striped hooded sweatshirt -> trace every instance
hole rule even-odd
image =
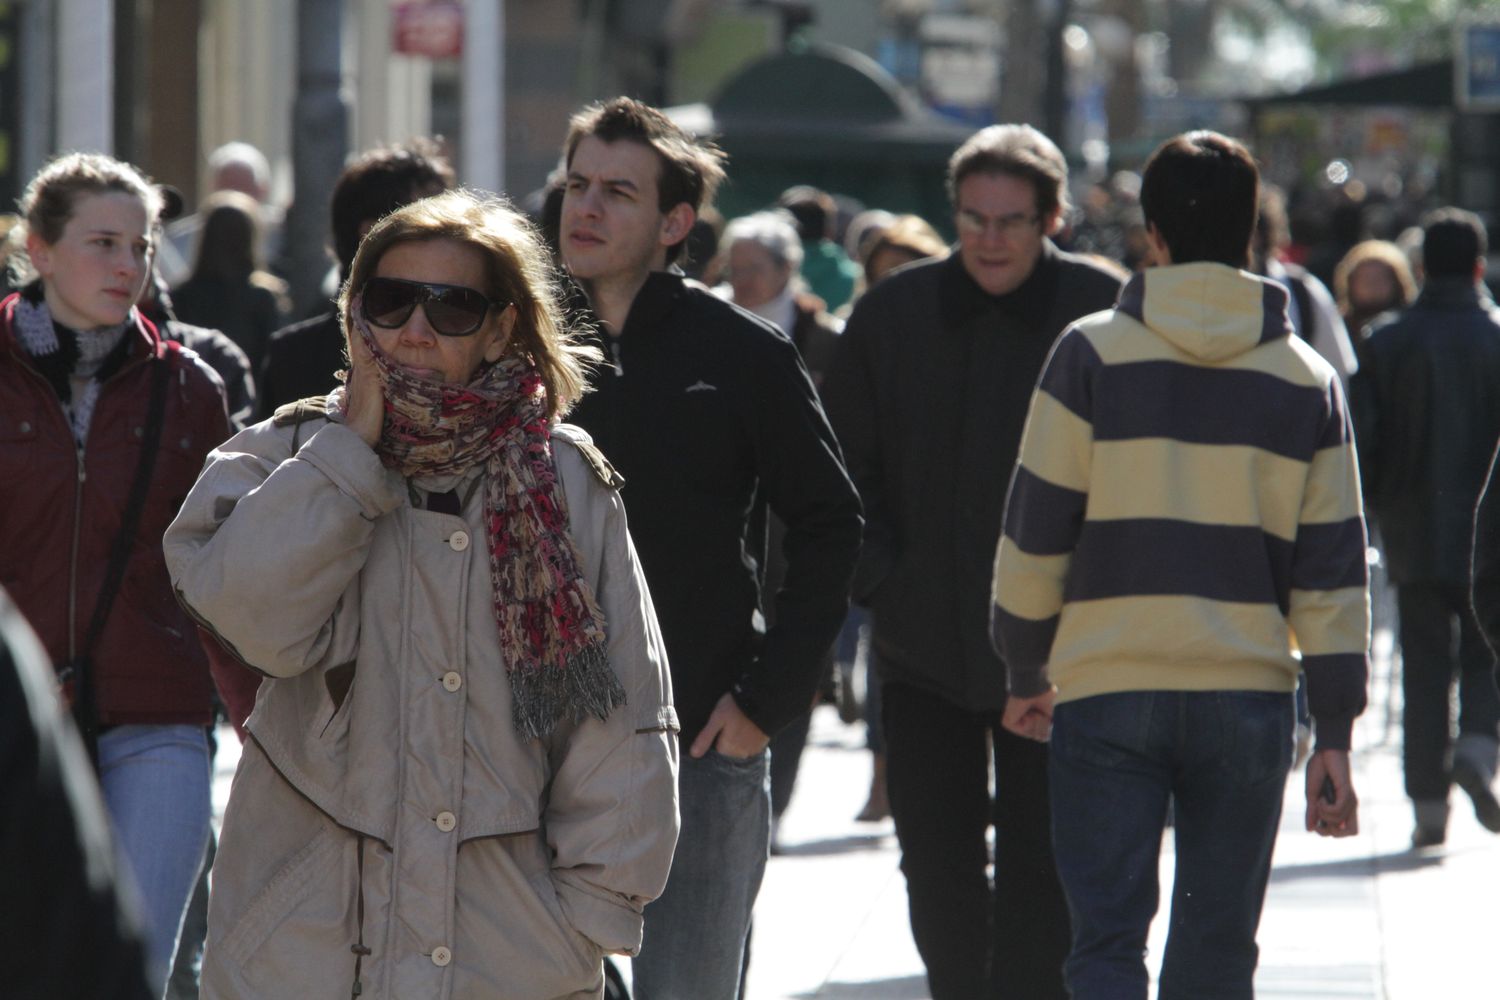
[[[1014,695],[1031,698],[1056,685],[1058,702],[1135,690],[1292,690],[1304,670],[1320,749],[1348,749],[1353,720],[1365,706],[1369,620],[1364,521],[1351,425],[1339,380],[1332,367],[1290,331],[1282,286],[1222,264],[1192,263],[1147,270],[1127,284],[1115,309],[1083,318],[1059,337],[1033,396],[995,562],[991,629]]]

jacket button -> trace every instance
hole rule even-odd
[[[443,832],[452,832],[456,826],[456,817],[450,811],[441,811],[435,818],[435,823],[438,829]]]
[[[438,946],[433,951],[431,955],[431,959],[434,965],[441,967],[445,967],[450,964],[452,957],[451,952],[446,946]]]
[[[441,681],[444,688],[450,692],[456,692],[462,687],[463,681],[461,675],[455,671],[448,671],[442,676]]]
[[[19,425],[19,431],[23,434],[28,434],[31,430],[31,424],[27,421],[22,421]]]
[[[470,540],[469,535],[466,531],[458,530],[453,533],[448,540],[450,546],[454,551],[461,552],[468,548]]]
[[[138,439],[144,439],[144,427],[140,426],[136,426],[134,429],[134,436]]]

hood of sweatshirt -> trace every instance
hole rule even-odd
[[[1217,263],[1190,263],[1148,269],[1132,277],[1122,291],[1118,308],[1185,353],[1208,363],[1222,362],[1245,353],[1259,345],[1292,333],[1287,313],[1288,294],[1283,285],[1248,272]]]

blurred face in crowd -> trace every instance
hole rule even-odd
[[[741,239],[732,244],[728,256],[728,279],[733,291],[733,302],[747,309],[754,309],[777,298],[785,289],[792,276],[790,265],[780,261],[761,245],[751,240]]]
[[[1356,311],[1367,312],[1383,310],[1400,304],[1401,290],[1397,277],[1386,263],[1376,260],[1366,260],[1354,268],[1348,279],[1348,296],[1350,304]]]
[[[1031,181],[1003,173],[973,173],[964,178],[956,189],[955,222],[959,237],[959,253],[965,270],[984,291],[992,295],[1003,295],[1015,290],[1030,276],[1042,251],[1043,236],[1053,230],[1057,212],[1044,216],[1038,211],[1035,187]]]
[[[656,152],[646,145],[627,140],[610,143],[588,135],[578,143],[569,166],[563,200],[560,227],[563,259],[574,277],[587,282],[602,283],[642,280],[647,272],[665,267],[667,248],[684,238],[695,216],[690,206],[683,203],[664,213],[659,208],[659,179],[662,167]]]
[[[124,323],[151,274],[151,228],[146,216],[146,206],[137,196],[119,191],[105,192],[80,195],[73,206],[73,212],[56,243],[49,243],[33,232],[25,244],[41,282],[53,320],[80,331]]]
[[[461,337],[438,334],[428,314],[431,302],[415,305],[397,327],[382,326],[380,320],[398,321],[400,309],[373,318],[369,326],[380,348],[410,373],[427,380],[458,385],[468,385],[483,362],[495,362],[502,356],[516,318],[516,310],[511,305],[489,306],[476,332]],[[451,239],[442,238],[396,243],[381,256],[373,277],[464,287],[490,298],[483,252],[477,246]]]

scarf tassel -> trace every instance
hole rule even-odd
[[[550,736],[557,722],[565,719],[577,725],[590,715],[602,721],[615,708],[626,703],[626,694],[609,663],[603,643],[590,643],[568,657],[562,667],[512,671],[510,676],[513,701],[513,722],[518,733],[527,739],[544,739]]]

